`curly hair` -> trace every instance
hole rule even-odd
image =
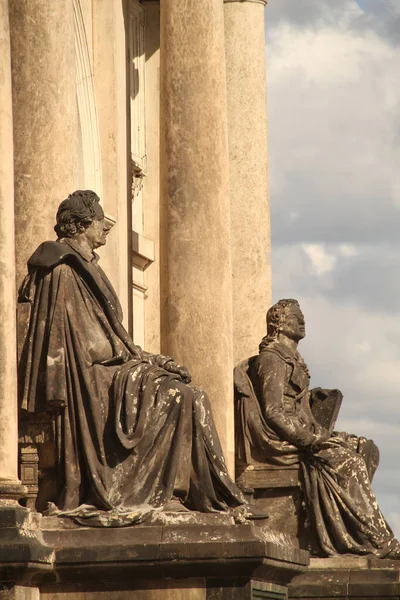
[[[69,238],[89,227],[96,216],[95,204],[101,201],[96,193],[90,190],[77,190],[68,196],[68,198],[61,202],[56,215],[56,224],[54,229],[59,239],[65,238]]]
[[[266,315],[267,325],[267,335],[262,340],[259,346],[259,352],[266,350],[277,338],[279,328],[283,323],[287,315],[288,308],[295,306],[299,307],[299,302],[294,299],[281,299],[268,310]]]
[[[299,307],[299,302],[294,299],[281,299],[268,310],[266,318],[267,320],[267,333],[269,337],[274,338],[276,337],[279,327],[284,321],[287,313],[287,309],[292,306],[296,306]]]

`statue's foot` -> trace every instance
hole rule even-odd
[[[261,520],[269,518],[269,516],[267,512],[261,510],[254,505],[253,505],[248,504],[246,508],[246,518],[249,520]]]
[[[259,509],[254,505],[245,504],[230,510],[234,518],[236,523],[244,523],[249,520],[263,520],[268,518],[269,516],[266,512]]]
[[[190,510],[183,505],[181,500],[177,497],[173,496],[164,506],[162,510],[164,512],[191,512]]]

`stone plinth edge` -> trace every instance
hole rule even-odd
[[[212,514],[209,525],[204,515],[200,515],[200,524],[191,524],[182,517],[173,525],[173,519],[169,519],[169,524],[138,525],[133,527],[100,529],[76,527],[60,522],[58,530],[54,528],[54,521],[43,520],[42,530],[45,542],[55,550],[54,572],[51,577],[58,582],[67,584],[74,583],[86,584],[100,581],[130,581],[133,577],[150,580],[169,579],[203,578],[208,582],[216,579],[229,581],[234,573],[236,578],[245,581],[254,579],[270,584],[286,586],[294,576],[306,571],[310,559],[307,552],[290,547],[284,547],[261,538],[252,524],[232,525],[222,518],[219,524]]]
[[[51,570],[53,565],[54,553],[52,549],[45,545],[39,526],[39,515],[21,506],[3,506],[0,509],[0,588],[6,581],[14,584],[32,582]]]
[[[320,559],[311,559],[309,571],[295,577],[289,585],[289,600],[316,600],[322,597],[327,600],[348,600],[366,598],[380,600],[400,600],[400,561],[396,561],[380,559],[373,559],[362,557],[343,557]]]

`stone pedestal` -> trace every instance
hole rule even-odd
[[[363,600],[369,599],[384,600],[400,600],[400,561],[395,561],[357,557],[343,556],[343,557],[320,559],[311,559],[308,572],[295,577],[289,587],[289,598],[295,600],[334,600],[348,600],[352,599]]]
[[[72,600],[78,597],[83,600],[127,600],[133,597],[142,600],[249,600],[259,597],[285,600],[287,596],[287,585],[294,575],[305,571],[308,563],[308,553],[272,543],[257,535],[252,524],[235,525],[230,515],[208,515],[196,513],[160,513],[147,524],[122,529],[93,529],[75,526],[68,519],[44,518],[42,527],[45,541],[56,550],[53,575],[41,584],[40,598],[44,600]]]
[[[224,0],[225,35],[229,138],[231,216],[232,230],[233,314],[233,348],[235,364],[247,357],[255,354],[261,339],[265,334],[265,314],[271,303],[272,295],[271,284],[270,236],[268,159],[264,11],[267,0]]]
[[[223,5],[219,0],[162,0],[161,5],[161,190],[162,213],[161,224],[161,350],[189,368],[193,376],[194,384],[202,387],[209,393],[216,425],[230,470],[233,475],[234,451],[233,429],[232,348],[232,287],[226,93]]]
[[[6,506],[2,504],[0,508],[0,589],[10,587],[21,586],[21,593],[20,598],[26,600],[29,596],[24,596],[22,590],[27,586],[37,587],[36,583],[46,573],[51,572],[54,555],[53,550],[45,545],[39,528],[40,520],[40,515],[33,513],[29,510],[18,506]]]
[[[9,0],[11,41],[14,126],[15,173],[16,267],[18,286],[26,273],[26,261],[39,244],[46,239],[56,239],[53,229],[57,207],[60,202],[77,187],[78,157],[78,113],[77,108],[73,8],[72,0],[59,0],[52,2],[45,0]]]
[[[313,533],[309,526],[301,484],[302,480],[299,465],[283,468],[270,465],[251,465],[245,470],[236,469],[236,482],[244,492],[249,503],[254,505],[262,512],[269,514],[269,520],[261,521],[257,526],[267,534],[272,532],[276,533],[278,539],[284,540],[295,547],[305,550],[311,550],[314,546]]]

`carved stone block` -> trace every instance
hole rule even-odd
[[[38,471],[39,457],[36,445],[26,444],[20,444],[20,471],[21,483],[27,487],[28,491],[26,497],[26,507],[34,510],[38,493]]]

